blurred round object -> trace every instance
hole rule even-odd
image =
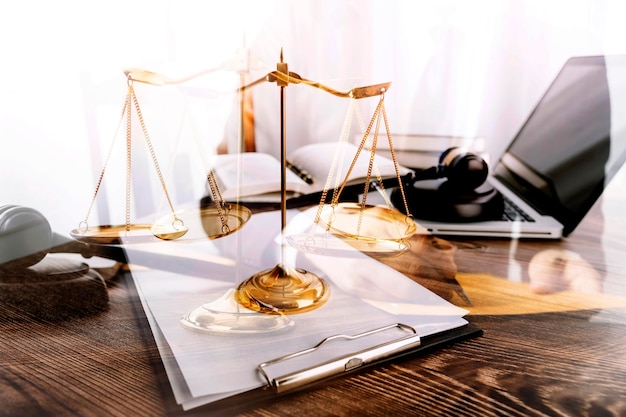
[[[528,270],[530,281],[530,288],[534,293],[543,294],[553,293],[566,290],[570,290],[580,292],[601,292],[601,275],[591,264],[586,261],[578,254],[571,251],[559,249],[549,249],[540,252],[533,256],[529,264]]]

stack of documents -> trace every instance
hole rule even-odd
[[[392,142],[398,163],[403,166],[415,169],[423,169],[438,165],[441,154],[446,150],[453,147],[461,148],[468,152],[474,153],[488,161],[489,156],[486,150],[486,143],[484,138],[479,137],[436,135],[412,134],[392,134]],[[392,158],[388,138],[381,134],[377,143],[377,154],[388,158]],[[354,139],[355,143],[359,143],[362,139],[362,135],[358,135]]]
[[[268,382],[257,366],[281,356],[308,349],[328,337],[340,334],[353,335],[399,323],[410,326],[422,337],[467,325],[466,311],[452,305],[395,270],[359,252],[341,251],[342,257],[299,252],[291,249],[282,251],[281,224],[280,212],[268,212],[253,215],[248,223],[238,232],[217,240],[185,240],[129,245],[127,251],[132,273],[176,399],[183,409],[189,409],[266,386]],[[281,261],[310,271],[327,281],[331,288],[330,299],[314,311],[286,316],[290,324],[279,331],[252,333],[215,333],[190,330],[181,324],[181,319],[190,310],[230,296],[238,284],[259,271],[271,268]],[[355,340],[333,340],[313,356],[302,356],[299,366],[313,367],[317,364],[395,339],[406,330],[400,327]],[[312,218],[310,213],[288,211],[288,224],[283,233],[302,233],[311,228]],[[157,270],[149,265],[160,265]]]

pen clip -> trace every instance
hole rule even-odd
[[[421,345],[420,337],[412,326],[400,323],[396,323],[354,335],[339,334],[325,338],[313,347],[285,355],[259,364],[257,369],[267,382],[268,386],[277,394],[282,393],[308,385],[315,382],[355,370],[364,366],[378,362],[417,347]],[[395,328],[410,332],[393,340],[351,353],[311,366],[271,378],[266,369],[273,365],[311,353],[321,348],[325,344],[333,340],[342,339],[352,341]]]

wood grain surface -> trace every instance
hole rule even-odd
[[[414,237],[410,252],[386,262],[442,296],[469,310],[468,320],[485,330],[483,335],[424,355],[412,356],[332,381],[312,389],[276,398],[269,394],[184,412],[175,404],[155,345],[132,286],[119,274],[107,280],[109,299],[108,310],[87,317],[61,321],[46,321],[0,304],[0,416],[229,416],[395,416],[417,415],[600,416],[626,416],[626,312],[620,305],[620,295],[598,294],[594,303],[564,306],[555,293],[550,302],[559,308],[524,311],[523,303],[532,303],[533,295],[528,290],[528,264],[537,252],[549,249],[565,249],[580,255],[599,273],[604,287],[622,290],[626,284],[626,251],[621,236],[625,226],[608,227],[597,207],[574,235],[561,241],[549,242]],[[505,298],[512,308],[496,314],[480,308]],[[458,292],[464,282],[472,305],[467,305]],[[516,297],[516,288],[524,288],[525,293]],[[473,290],[467,283],[470,278],[476,281]]]

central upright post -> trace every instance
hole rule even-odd
[[[286,116],[285,89],[291,80],[288,65],[284,62],[282,48],[276,74],[271,79],[276,81],[280,89],[280,131],[281,175],[281,218],[280,259],[277,265],[272,268],[258,272],[237,287],[236,298],[240,304],[249,309],[270,314],[292,314],[306,312],[320,307],[328,300],[330,293],[330,287],[324,280],[313,273],[287,264],[286,248],[284,233],[287,224],[286,199],[287,201],[286,188],[287,161],[286,154]]]
[[[281,159],[281,231],[285,230],[286,224],[286,178],[287,160],[286,156],[287,152],[286,133],[286,110],[285,89],[289,83],[280,79],[277,79],[277,84],[280,88],[280,147]],[[288,76],[289,76],[288,64],[284,62],[283,51],[281,48],[280,56],[280,60],[277,64],[277,71]]]

